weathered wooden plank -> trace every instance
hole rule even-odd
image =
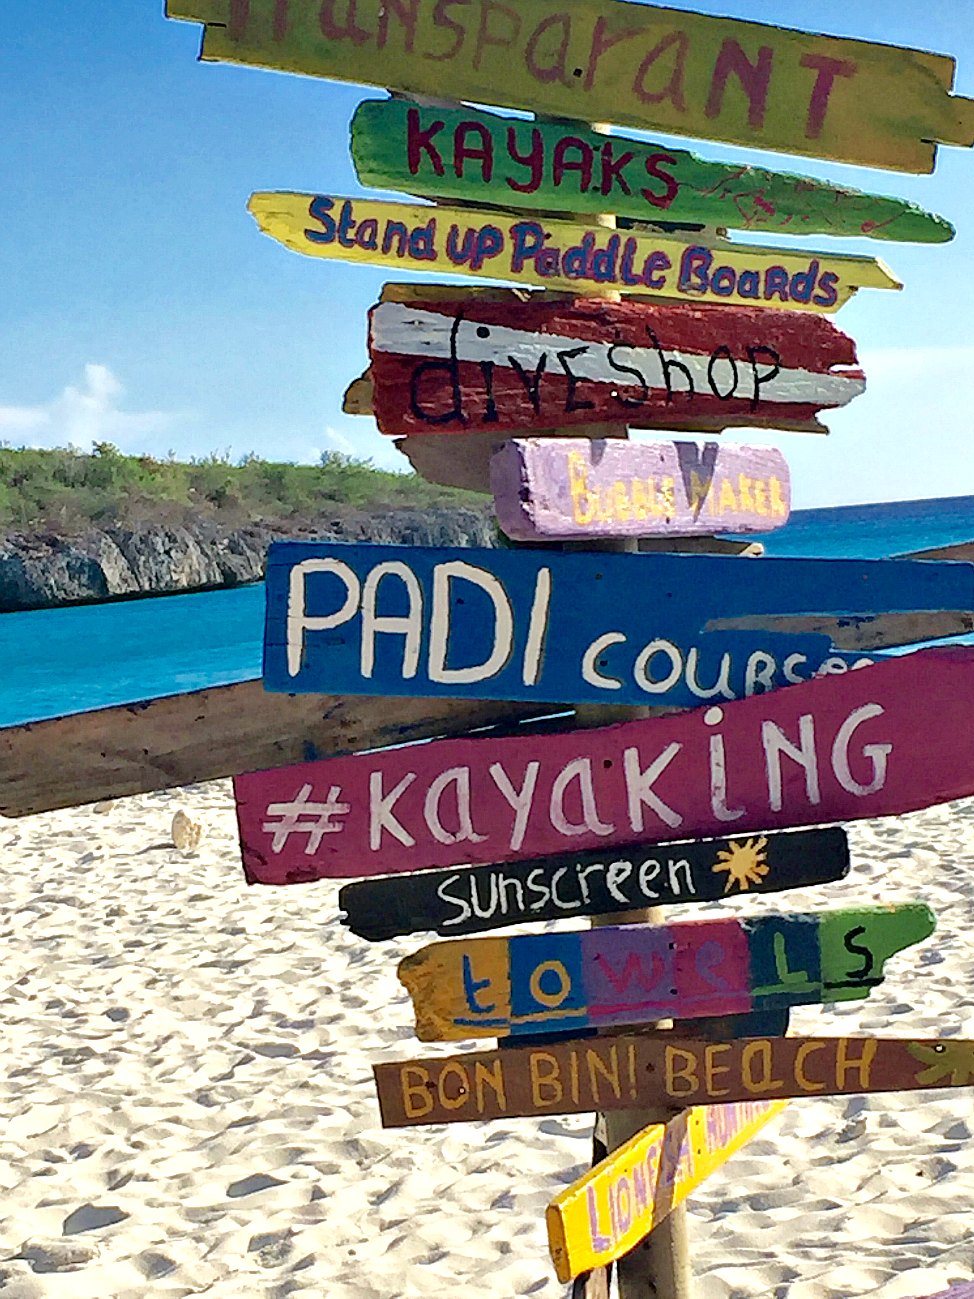
[[[720,630],[701,634],[702,624],[739,615],[867,614],[922,609],[974,608],[974,566],[886,561],[763,559],[759,565],[742,565],[730,556],[649,554],[633,555],[280,542],[268,550],[264,680],[269,691],[398,694],[693,707],[706,700],[736,698],[786,685],[826,670],[840,672],[869,661],[834,651],[827,636]]]
[[[0,816],[15,817],[231,776],[247,770],[261,769],[414,740],[467,732],[474,727],[513,723],[538,712],[515,704],[500,705],[473,701],[372,700],[357,698],[269,695],[258,680],[236,684],[77,714],[0,729]]]
[[[238,777],[235,783],[245,871],[252,882],[279,884],[322,878],[349,878],[469,865],[490,865],[565,852],[695,838],[781,829],[903,813],[974,794],[974,647],[928,649],[842,676],[824,678],[743,701],[587,731],[526,738],[448,740]]]
[[[974,633],[974,616],[969,612],[944,610],[937,612],[887,614],[874,617],[854,617],[838,618],[809,615],[783,618],[761,616],[717,619],[707,625],[706,630],[773,630],[790,634],[813,633],[827,635],[838,650],[865,652],[912,645]]]
[[[974,1086],[974,1040],[853,1037],[826,1038],[816,1037],[752,1038],[720,1043],[663,1033],[566,1041],[374,1065],[383,1127],[395,1127],[620,1110],[670,1104],[675,1108],[685,1105],[939,1089]]]
[[[612,850],[610,854],[592,851],[451,872],[422,871],[411,875],[361,881],[341,888],[342,922],[360,937],[376,941],[429,930],[451,938],[529,922],[623,914],[663,904],[704,903],[740,893],[770,893],[834,882],[848,874],[850,860],[847,836],[840,827],[831,828],[751,838],[707,840]]]
[[[569,9],[553,0],[519,0],[518,5],[451,6],[432,0],[404,5],[375,0],[340,5],[334,0],[167,0],[167,16],[205,23],[202,59],[249,64],[431,96],[713,139],[764,149],[920,173],[934,170],[937,144],[974,144],[974,104],[952,95],[956,61],[942,55],[615,0],[575,0]]]
[[[546,1211],[549,1250],[560,1282],[566,1283],[577,1276],[612,1263],[630,1251],[787,1106],[785,1101],[747,1101],[727,1105],[691,1107],[665,1124],[654,1124],[615,1151],[553,1200]]]
[[[877,259],[834,253],[787,252],[775,247],[735,245],[721,239],[685,242],[671,235],[607,230],[598,224],[479,211],[471,208],[423,206],[326,195],[263,192],[252,195],[248,207],[262,231],[293,251],[315,257],[441,275],[445,273],[573,292],[613,288],[630,295],[827,314],[838,310],[861,288],[898,289],[903,285]]]
[[[352,157],[359,180],[366,186],[438,199],[551,212],[598,213],[608,210],[630,219],[797,235],[863,236],[890,241],[942,243],[954,238],[951,223],[908,202],[742,164],[717,163],[657,142],[597,134],[578,122],[524,121],[463,107],[429,107],[394,98],[360,103],[352,122]]]
[[[381,432],[391,435],[535,430],[605,422],[678,431],[684,427],[717,431],[738,426],[803,430],[815,424],[821,411],[847,405],[866,390],[865,375],[857,368],[855,343],[825,318],[791,311],[665,303],[607,302],[587,297],[561,303],[534,298],[512,305],[466,300],[461,294],[450,300],[381,303],[371,311],[369,337],[374,414]]]
[[[478,1037],[535,1036],[658,1022],[663,1019],[732,1015],[867,998],[883,981],[885,963],[891,956],[931,936],[937,923],[929,907],[919,903],[747,918],[737,917],[564,932],[462,939],[432,944],[402,959],[397,974],[412,998],[420,1041],[452,1041]]]
[[[435,434],[412,436],[396,440],[395,445],[416,472],[428,482],[483,493],[490,494],[490,457],[508,440],[505,434],[473,433],[469,434],[455,434],[448,438]],[[581,435],[602,439],[626,439],[628,430],[622,425],[600,425],[592,427],[565,429],[574,439]],[[544,430],[545,438],[558,436],[557,430]]]
[[[785,457],[774,448],[719,443],[607,441],[533,438],[508,441],[492,456],[490,477],[499,527],[512,539],[523,541],[551,541],[620,536],[710,536],[716,531],[743,534],[773,531],[787,523],[790,513],[790,475]]]
[[[921,551],[904,553],[895,557],[909,559],[937,559],[969,562],[974,560],[974,540],[926,549]]]

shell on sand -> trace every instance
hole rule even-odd
[[[191,817],[184,810],[179,809],[172,818],[171,835],[174,846],[178,849],[185,852],[195,852],[199,847],[203,833],[202,822]]]

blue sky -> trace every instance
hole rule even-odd
[[[314,463],[322,451],[340,449],[398,469],[402,458],[369,421],[341,415],[341,393],[366,364],[366,314],[386,277],[382,271],[297,257],[260,234],[245,209],[251,191],[266,189],[360,193],[348,155],[348,123],[356,104],[374,90],[243,68],[197,63],[200,28],[163,19],[161,0],[4,0],[5,37],[0,49],[0,169],[5,185],[0,246],[0,440],[44,446],[111,441],[128,451],[187,456],[219,451]],[[738,434],[738,440],[775,442],[789,458],[798,506],[974,493],[974,310],[974,213],[974,151],[941,148],[936,175],[917,177],[696,144],[705,156],[758,161],[913,200],[954,220],[959,232],[953,244],[929,247],[817,239],[815,246],[882,255],[907,286],[902,294],[863,292],[835,320],[856,339],[869,381],[868,394],[829,418],[833,436]],[[782,24],[953,54],[959,61],[957,92],[974,97],[974,31],[957,0],[787,0],[774,13]],[[769,13],[747,0],[692,0],[685,8],[765,21]]]

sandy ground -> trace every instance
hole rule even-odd
[[[426,939],[368,946],[335,922],[337,884],[248,890],[239,869],[229,784],[216,784],[0,824],[3,944],[0,1169],[0,1294],[2,1298],[131,1299],[143,1295],[341,1299],[433,1298],[462,1290],[480,1296],[564,1296],[548,1260],[542,1215],[549,1199],[587,1168],[591,1121],[586,1117],[384,1132],[379,1128],[369,1063],[431,1051],[412,1040],[410,1007],[394,973],[397,960]],[[898,1299],[929,1295],[974,1275],[974,1110],[969,1090],[795,1103],[691,1200],[691,1243],[700,1299]],[[832,1015],[809,1007],[792,1017],[798,1030],[974,1036],[974,803],[853,827],[854,871],[841,886],[730,905],[737,910],[804,909],[877,900],[927,900],[939,915],[939,933],[922,947],[893,959],[886,984],[870,1000]],[[206,838],[195,856],[171,847],[170,822],[180,807],[205,823]],[[713,914],[717,905],[670,910],[672,918]]]

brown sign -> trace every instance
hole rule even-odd
[[[974,1041],[855,1038],[750,1038],[729,1042],[681,1039],[664,1034],[578,1040],[374,1066],[383,1126],[394,1127],[670,1106],[675,1108],[698,1104],[967,1087],[974,1085]]]

